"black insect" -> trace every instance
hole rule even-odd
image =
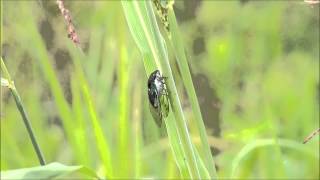
[[[161,126],[163,119],[167,117],[169,112],[169,108],[168,93],[165,82],[166,77],[164,77],[161,75],[159,70],[157,70],[150,74],[148,81],[148,93],[150,109],[152,115],[156,122],[159,127],[161,127]]]

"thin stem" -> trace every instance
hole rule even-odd
[[[305,144],[315,136],[315,135],[320,133],[320,128],[319,128],[315,130],[304,139],[303,144]]]
[[[10,75],[3,61],[2,56],[1,58],[1,69],[5,75],[5,76],[8,80],[9,84],[8,87],[15,100],[15,102],[20,113],[22,117],[24,123],[26,127],[30,138],[33,146],[35,150],[41,166],[46,165],[45,160],[39,146],[34,135],[30,122],[28,119],[25,109],[23,105],[20,97],[18,91],[17,91],[13,82],[14,81],[11,81]]]

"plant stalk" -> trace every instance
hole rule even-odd
[[[7,78],[9,83],[8,88],[9,88],[11,93],[13,96],[17,107],[22,117],[22,118],[27,130],[33,146],[37,155],[40,165],[44,166],[46,163],[43,155],[38,144],[34,134],[33,131],[33,130],[27,115],[21,99],[17,90],[14,85],[13,81],[11,81],[10,75],[3,61],[2,56],[1,58],[1,71],[2,69],[4,73],[6,78]]]

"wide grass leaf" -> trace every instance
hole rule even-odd
[[[67,166],[56,162],[43,166],[39,166],[28,168],[17,169],[5,171],[1,172],[0,175],[1,179],[15,179],[17,180],[22,179],[49,179],[65,177],[68,175],[75,173],[80,173],[81,175],[80,177],[86,178],[90,178],[95,179],[99,177],[91,170],[83,166]]]

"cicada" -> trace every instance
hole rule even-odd
[[[169,112],[169,106],[168,93],[166,85],[166,77],[162,76],[159,70],[155,70],[155,71],[151,73],[148,79],[148,94],[150,110],[152,115],[156,122],[159,127],[161,127],[162,123],[163,120],[168,116]]]

